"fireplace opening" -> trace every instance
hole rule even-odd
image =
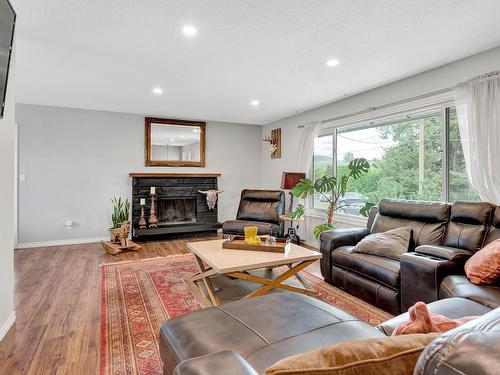
[[[196,222],[196,199],[191,199],[160,199],[158,202],[158,212],[157,216],[160,224],[173,224],[192,223]]]

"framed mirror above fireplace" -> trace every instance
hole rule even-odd
[[[145,166],[173,167],[205,167],[206,131],[206,122],[153,118],[148,118],[145,118]]]

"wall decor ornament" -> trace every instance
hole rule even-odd
[[[199,193],[204,194],[206,195],[207,205],[209,209],[210,210],[214,210],[218,199],[218,194],[223,193],[223,190],[217,190],[211,189],[213,190],[208,190],[204,191],[198,190]]]
[[[277,128],[279,129],[273,129],[270,136],[267,136],[263,138],[263,142],[268,142],[270,145],[270,150],[271,158],[274,159],[281,158],[281,128]]]

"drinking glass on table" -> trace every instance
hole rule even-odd
[[[269,226],[268,232],[268,236],[265,242],[265,245],[268,246],[275,246],[276,244],[276,238],[273,236],[272,227],[273,226]]]

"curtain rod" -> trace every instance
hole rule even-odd
[[[331,118],[321,121],[322,124],[340,120],[351,117],[364,114],[378,110],[388,108],[396,105],[403,104],[416,100],[421,99],[449,92],[453,90],[453,87],[443,89],[439,90],[413,97],[404,99],[394,102],[378,106],[372,107],[368,107],[367,109],[363,110],[353,113],[339,116]],[[312,123],[312,121],[305,124],[297,126],[299,128],[303,128],[308,124]]]

